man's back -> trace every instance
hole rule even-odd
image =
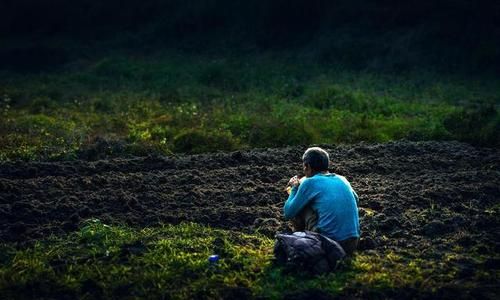
[[[345,240],[349,238],[360,236],[357,202],[357,196],[347,180],[342,176],[334,174],[323,174],[319,173],[301,182],[303,183],[298,187],[293,188],[289,198],[285,204],[284,210],[285,218],[290,219],[296,216],[302,209],[309,204],[318,216],[318,221],[317,228],[319,232],[337,241]]]

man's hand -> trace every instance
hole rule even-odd
[[[299,185],[300,184],[300,180],[299,180],[298,176],[293,176],[295,177],[292,177],[289,181],[287,186],[294,187]]]
[[[300,183],[298,176],[293,176],[289,181],[286,188],[285,187],[285,191],[289,194],[291,193],[292,188],[298,186]]]

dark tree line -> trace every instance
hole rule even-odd
[[[333,29],[337,26],[352,24],[379,29],[405,28],[422,24],[432,24],[448,33],[458,33],[469,27],[477,30],[488,29],[497,31],[500,17],[500,2],[495,0],[439,0],[433,1],[411,0],[402,1],[398,0],[182,0],[108,0],[104,1],[90,0],[0,0],[1,30],[4,35],[40,33],[47,34],[93,32],[100,30],[111,32],[118,30],[133,30],[149,24],[161,24],[166,33],[186,34],[224,30],[248,31],[258,35],[269,31],[278,33],[299,32],[315,33],[321,30]]]
[[[318,37],[331,35],[334,39],[340,33],[351,36],[345,47],[371,48],[363,41],[392,33],[412,33],[412,46],[434,52],[442,50],[456,56],[455,63],[464,58],[472,57],[478,65],[500,65],[500,1],[494,0],[345,0],[134,0],[73,0],[0,0],[0,35],[4,37],[37,36],[68,36],[79,39],[103,39],[124,32],[139,33],[146,43],[158,43],[173,45],[186,38],[221,39],[233,41],[235,46],[241,43],[251,43],[261,48],[273,48],[301,46]]]

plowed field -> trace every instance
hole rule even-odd
[[[301,172],[301,156],[306,147],[289,147],[278,149],[259,149],[237,152],[175,157],[113,158],[98,161],[38,162],[3,163],[0,167],[0,241],[23,244],[55,234],[75,231],[83,219],[98,218],[109,224],[125,224],[135,227],[155,226],[160,223],[175,223],[190,221],[222,228],[248,232],[258,231],[273,237],[275,232],[289,229],[282,216],[282,207],[286,197],[284,187],[290,177]],[[492,256],[479,266],[473,260],[455,262],[463,270],[480,268],[498,271],[500,247],[499,199],[500,195],[500,155],[497,149],[479,148],[455,142],[394,142],[386,144],[363,144],[340,146],[323,145],[331,155],[331,171],[346,176],[359,195],[362,233],[361,251],[397,250],[408,249],[419,251],[422,258],[439,259],[447,250],[459,246]],[[498,286],[492,278],[479,285],[498,291]],[[470,276],[464,271],[464,281]]]

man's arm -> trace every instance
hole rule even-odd
[[[357,193],[355,192],[350,183],[345,177],[337,175],[338,176],[339,176],[344,183],[348,186],[352,193],[356,201],[356,204],[359,204],[359,197]]]
[[[314,189],[312,180],[304,180],[304,182],[298,186],[293,187],[289,196],[284,206],[284,215],[285,219],[291,219],[295,217],[319,192]]]
[[[359,205],[359,197],[355,191],[351,188],[353,194],[356,201],[356,204]]]

